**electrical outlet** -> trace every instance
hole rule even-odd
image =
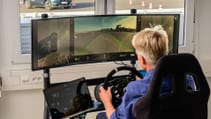
[[[35,84],[38,84],[43,82],[43,77],[39,75],[31,75],[29,76],[21,76],[21,77],[20,81],[21,79],[20,84],[22,85],[26,85],[33,84],[31,85]]]
[[[41,83],[43,82],[43,77],[38,75],[39,76],[35,76],[31,77],[30,81],[32,84]]]
[[[20,83],[21,85],[25,84],[29,84],[30,82],[30,81],[27,76],[21,76],[20,79]]]

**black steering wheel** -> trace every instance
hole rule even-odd
[[[106,89],[110,86],[111,87],[112,99],[112,103],[115,108],[120,104],[122,100],[122,96],[123,96],[125,92],[125,88],[130,81],[136,80],[136,76],[142,79],[143,77],[140,73],[140,72],[136,70],[136,68],[128,66],[120,66],[122,67],[118,67],[109,72],[107,76],[104,81],[104,83],[96,86],[95,89],[95,97],[97,101],[101,101],[99,95],[99,90],[100,86],[103,86],[105,90]],[[115,74],[120,71],[127,71],[131,72],[127,75],[121,76],[117,77],[119,76],[114,77],[114,73]]]

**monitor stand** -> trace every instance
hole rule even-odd
[[[43,73],[44,81],[44,89],[46,89],[50,87],[50,75],[48,67],[47,69],[44,69],[44,75]],[[50,119],[50,115],[48,107],[46,102],[44,98],[44,110],[43,119]]]

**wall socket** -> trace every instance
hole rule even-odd
[[[33,84],[31,85],[35,84],[38,84],[43,82],[43,76],[39,75],[32,75],[30,76],[21,76],[20,80],[20,84],[22,85],[26,85]]]

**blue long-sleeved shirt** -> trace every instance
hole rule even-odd
[[[139,98],[145,94],[149,85],[151,80],[154,73],[154,70],[150,70],[150,71],[146,73],[146,74],[142,80],[138,80],[130,82],[127,86],[126,89],[126,91],[122,99],[122,103],[117,107],[115,112],[113,112],[110,118],[111,119],[134,119],[133,113],[132,108],[133,110],[133,105]],[[164,80],[162,86],[161,91],[161,95],[166,93],[170,92],[171,88],[171,82],[170,84],[169,80]],[[189,80],[187,80],[187,82],[188,86],[193,87],[194,87],[194,85],[193,81]],[[187,77],[187,79],[191,79],[191,77]]]

